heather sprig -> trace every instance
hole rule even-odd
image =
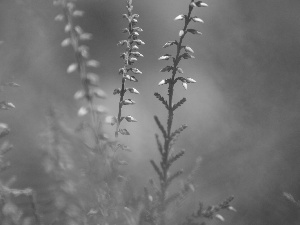
[[[156,139],[158,148],[161,158],[160,164],[158,164],[153,160],[150,161],[159,178],[159,187],[154,188],[156,195],[156,201],[152,201],[157,205],[156,212],[151,212],[153,218],[157,217],[156,221],[152,221],[153,224],[166,225],[166,211],[169,205],[182,197],[183,193],[186,193],[190,189],[194,192],[194,185],[186,183],[181,191],[171,194],[168,193],[169,187],[183,172],[183,170],[179,170],[172,173],[171,174],[170,169],[174,162],[183,156],[185,152],[184,150],[175,153],[173,147],[181,132],[188,127],[184,124],[175,130],[172,130],[172,126],[174,121],[174,112],[186,102],[186,98],[183,98],[176,103],[174,101],[175,84],[179,81],[186,90],[189,83],[197,83],[194,79],[190,77],[177,76],[177,74],[184,74],[183,69],[179,65],[181,60],[195,58],[192,54],[194,53],[193,49],[189,46],[184,44],[183,41],[187,34],[200,35],[203,33],[195,29],[189,27],[190,23],[203,23],[203,20],[196,16],[192,16],[193,9],[199,7],[207,7],[208,5],[201,1],[191,0],[189,5],[187,14],[181,14],[176,17],[175,21],[180,20],[184,20],[184,26],[179,32],[179,40],[169,41],[162,48],[166,48],[174,45],[176,49],[176,55],[165,54],[157,60],[162,60],[171,61],[171,64],[164,67],[160,72],[171,72],[171,77],[161,80],[158,85],[168,85],[168,99],[166,100],[161,94],[157,93],[154,94],[157,99],[164,105],[168,112],[167,126],[166,129],[157,116],[154,117],[155,121],[163,136],[163,144],[160,140],[159,135],[156,134]],[[214,210],[208,209],[201,214],[205,214],[213,215],[215,209],[217,209],[215,206]]]
[[[85,122],[81,123],[77,130],[83,134],[87,134],[84,141],[85,146],[90,150],[87,154],[86,158],[88,162],[88,170],[85,174],[87,177],[87,185],[92,187],[93,201],[89,202],[90,207],[87,212],[87,218],[91,221],[96,221],[105,224],[115,220],[119,217],[118,211],[122,204],[122,199],[118,193],[120,193],[124,183],[123,177],[120,173],[119,167],[128,163],[126,161],[118,159],[116,152],[119,148],[123,150],[128,148],[124,145],[118,144],[114,141],[110,141],[102,129],[103,121],[106,116],[106,109],[101,105],[96,105],[96,100],[105,98],[106,94],[98,86],[99,80],[97,75],[87,72],[88,67],[98,67],[99,62],[93,59],[90,59],[88,47],[82,44],[83,41],[90,40],[92,35],[84,32],[82,28],[75,24],[75,19],[84,15],[83,11],[77,10],[73,0],[55,0],[54,4],[62,7],[63,13],[56,16],[55,20],[62,21],[66,21],[65,30],[70,36],[62,41],[62,46],[72,46],[75,56],[76,62],[68,66],[67,73],[79,72],[83,89],[76,92],[74,97],[78,100],[84,100],[87,105],[81,107],[78,112],[79,116],[89,115],[91,119],[91,123]]]
[[[83,11],[76,9],[74,1],[68,0],[55,0],[53,5],[61,6],[63,10],[63,14],[60,14],[55,17],[55,20],[60,21],[65,21],[65,31],[70,36],[63,40],[61,44],[63,47],[70,46],[73,48],[76,62],[69,65],[67,69],[67,73],[72,73],[76,71],[79,73],[83,89],[77,91],[73,97],[77,100],[85,100],[86,104],[79,109],[78,114],[80,116],[84,116],[90,113],[91,119],[91,123],[89,127],[94,134],[96,145],[95,145],[97,149],[92,150],[102,153],[101,142],[102,140],[106,139],[101,133],[100,131],[102,124],[101,116],[106,113],[106,109],[101,105],[95,105],[95,99],[104,99],[106,96],[105,92],[99,88],[99,76],[93,73],[88,72],[88,68],[94,68],[98,67],[100,63],[94,59],[90,59],[89,47],[81,43],[92,39],[92,34],[85,32],[80,26],[75,24],[75,19],[84,15]]]
[[[230,196],[222,202],[217,205],[209,206],[205,208],[201,202],[200,201],[199,206],[196,212],[192,213],[191,215],[186,217],[184,223],[183,221],[182,225],[204,225],[207,223],[203,222],[199,222],[199,219],[203,218],[210,219],[210,220],[214,218],[215,218],[223,222],[225,221],[224,217],[222,215],[218,214],[219,211],[224,210],[228,210],[236,212],[236,209],[230,205],[234,198],[233,196]]]
[[[25,196],[28,198],[31,208],[33,216],[32,216],[35,221],[35,224],[40,225],[42,224],[40,216],[38,212],[37,204],[35,196],[35,192],[30,188],[22,189],[14,189],[9,186],[16,180],[12,177],[8,182],[3,182],[0,178],[0,208],[1,206],[0,214],[1,222],[7,224],[22,224],[29,219],[24,217],[21,209],[17,205],[13,203],[12,199],[17,198],[21,196]],[[0,173],[6,170],[10,166],[9,162],[4,161],[4,157],[7,153],[13,149],[13,145],[7,140],[4,140],[0,146]],[[0,122],[0,141],[10,134],[10,129],[8,125],[4,123]],[[0,105],[0,110],[10,110],[15,108],[14,104],[5,100],[1,100]],[[19,87],[20,85],[14,82],[6,82],[0,85],[0,93],[7,87]]]
[[[124,99],[126,91],[134,94],[139,94],[138,90],[132,87],[126,87],[126,80],[133,82],[138,82],[138,79],[134,75],[138,75],[143,73],[137,68],[133,67],[134,63],[138,60],[138,58],[143,56],[138,50],[140,45],[146,44],[139,38],[139,32],[143,31],[141,28],[136,26],[138,19],[139,15],[132,12],[133,10],[132,0],[128,0],[126,6],[128,12],[122,16],[128,21],[128,28],[123,28],[123,33],[129,34],[128,35],[127,39],[119,41],[118,45],[126,46],[126,50],[120,56],[124,61],[123,67],[119,69],[119,74],[122,78],[121,88],[115,89],[113,93],[114,95],[118,94],[120,96],[119,100],[118,111],[118,116],[113,118],[112,125],[116,124],[115,137],[118,137],[118,133],[125,135],[130,135],[129,131],[126,129],[120,129],[121,122],[125,120],[128,122],[137,122],[137,120],[133,117],[131,115],[123,116],[122,111],[123,106],[131,105],[135,104],[135,101],[131,99]],[[135,74],[130,76],[130,73]]]

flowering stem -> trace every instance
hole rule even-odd
[[[170,143],[172,140],[171,136],[173,120],[174,115],[173,100],[174,90],[174,86],[176,82],[175,78],[177,71],[177,67],[179,64],[181,58],[180,57],[181,50],[182,48],[182,44],[184,37],[186,33],[187,27],[191,19],[190,17],[193,9],[193,7],[189,6],[189,9],[187,17],[185,20],[185,22],[183,30],[184,32],[179,41],[177,45],[177,51],[175,59],[173,62],[173,66],[172,75],[171,79],[169,83],[168,90],[169,99],[168,106],[168,111],[167,132],[167,136],[165,137],[164,144],[164,149],[162,157],[161,167],[162,167],[163,176],[161,182],[161,189],[160,204],[161,208],[159,214],[160,225],[165,225],[166,198],[166,194],[168,186],[168,175],[170,166],[168,162],[169,158],[170,149],[171,149]]]

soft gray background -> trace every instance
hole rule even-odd
[[[239,211],[235,214],[225,213],[226,220],[225,224],[254,225],[294,225],[300,222],[299,210],[281,196],[283,191],[292,192],[296,198],[300,200],[300,117],[299,87],[300,83],[300,2],[296,0],[251,0],[208,0],[209,7],[195,10],[194,14],[203,19],[205,23],[197,26],[204,36],[192,36],[185,40],[195,51],[196,59],[182,62],[181,66],[187,75],[197,80],[196,84],[190,85],[186,92],[179,84],[176,90],[176,99],[187,96],[188,102],[176,113],[177,127],[182,121],[190,126],[179,140],[177,147],[187,149],[187,154],[180,164],[189,171],[198,155],[202,157],[202,163],[196,180],[198,193],[193,198],[200,199],[207,204],[217,203],[232,193],[236,198],[233,204]],[[47,179],[40,166],[41,150],[40,135],[45,129],[47,109],[53,104],[65,114],[66,123],[73,128],[77,122],[76,111],[79,106],[73,99],[73,94],[80,86],[79,77],[74,74],[66,74],[65,69],[73,60],[72,49],[60,47],[60,43],[64,38],[63,25],[52,20],[60,10],[52,6],[52,0],[0,0],[0,40],[4,41],[0,48],[0,81],[12,80],[20,84],[20,88],[7,91],[3,98],[8,99],[16,104],[17,110],[1,113],[1,121],[10,124],[12,131],[10,138],[17,149],[9,155],[13,166],[9,171],[18,177],[17,187],[43,188]],[[138,61],[137,66],[143,73],[138,84],[133,84],[142,94],[134,98],[138,105],[128,108],[128,112],[138,119],[139,123],[129,126],[132,136],[123,142],[128,143],[134,151],[130,156],[131,161],[128,169],[132,175],[143,177],[153,176],[153,171],[148,162],[149,158],[157,158],[154,133],[158,131],[153,121],[153,115],[159,115],[164,120],[166,113],[164,108],[153,96],[154,91],[165,93],[165,87],[158,87],[157,83],[168,75],[157,72],[166,64],[156,60],[159,56],[171,51],[160,48],[164,43],[178,37],[178,32],[182,25],[182,21],[174,22],[173,18],[182,13],[186,13],[189,0],[134,0],[134,11],[140,14],[139,24],[144,30],[140,37],[147,43],[140,50],[146,57]],[[119,86],[120,81],[117,72],[123,63],[118,57],[122,49],[115,44],[125,36],[120,31],[126,24],[121,15],[125,10],[125,1],[117,0],[88,0],[79,2],[78,6],[88,12],[80,22],[85,30],[94,34],[94,40],[89,43],[92,56],[101,62],[101,67],[95,71],[100,75],[102,87],[109,95],[108,100],[102,102],[114,115],[117,110],[117,98],[111,95],[113,89]],[[108,133],[112,129],[107,127]]]

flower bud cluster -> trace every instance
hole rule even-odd
[[[133,67],[134,63],[138,60],[138,58],[143,56],[139,51],[139,46],[145,44],[139,37],[139,32],[143,31],[141,28],[136,26],[138,22],[139,15],[132,12],[133,10],[132,0],[128,0],[126,5],[127,13],[123,14],[123,18],[125,18],[128,22],[128,28],[124,28],[121,32],[128,34],[127,39],[119,41],[118,45],[124,46],[126,47],[125,51],[120,56],[124,62],[124,66],[119,69],[119,75],[122,76],[122,83],[121,87],[114,90],[113,95],[120,95],[118,116],[116,118],[116,127],[115,136],[117,137],[119,133],[128,135],[130,133],[125,129],[120,129],[120,125],[124,118],[125,118],[127,122],[137,122],[137,120],[130,115],[126,116],[122,116],[122,107],[126,105],[132,105],[136,103],[133,100],[124,98],[125,92],[129,91],[131,93],[135,94],[139,94],[139,91],[132,87],[128,88],[127,89],[125,85],[126,81],[134,82],[138,82],[138,80],[135,76],[143,73],[137,68]],[[126,132],[123,131],[126,130]]]
[[[182,45],[182,43],[185,36],[188,33],[201,35],[202,33],[195,29],[188,29],[188,26],[191,21],[196,22],[204,23],[202,19],[201,19],[196,16],[191,16],[191,13],[194,7],[207,7],[208,5],[201,1],[196,1],[192,0],[189,6],[189,11],[187,15],[183,14],[176,16],[174,20],[176,21],[180,20],[184,20],[184,28],[179,31],[179,41],[175,40],[176,41],[169,41],[162,47],[165,48],[175,45],[177,49],[177,53],[175,57],[169,54],[166,54],[158,58],[158,60],[167,60],[172,59],[173,65],[171,66],[167,66],[160,70],[162,72],[172,72],[172,78],[163,80],[159,82],[159,86],[160,85],[168,83],[173,87],[178,80],[182,81],[182,84],[185,89],[187,89],[187,83],[195,83],[196,81],[191,78],[185,78],[181,77],[180,79],[175,79],[176,72],[183,73],[182,69],[178,67],[178,65],[181,59],[185,59],[196,58],[191,54],[195,52],[191,47]],[[181,53],[181,50],[184,50],[184,53]]]

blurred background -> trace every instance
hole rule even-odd
[[[300,199],[300,37],[300,2],[295,0],[242,1],[238,0],[207,0],[209,7],[194,10],[194,14],[203,19],[205,23],[193,26],[202,32],[203,36],[190,36],[184,41],[195,50],[195,59],[180,62],[186,76],[194,78],[198,83],[189,86],[186,92],[181,85],[176,86],[176,100],[187,96],[187,102],[175,114],[175,127],[185,122],[189,127],[182,135],[177,144],[176,149],[186,149],[186,154],[177,165],[187,171],[191,170],[196,158],[201,157],[201,165],[195,178],[196,191],[189,200],[191,205],[196,206],[199,199],[206,204],[216,204],[231,194],[235,196],[233,204],[238,213],[223,213],[226,220],[223,224],[256,225],[295,225],[300,223],[300,211],[283,197],[283,192],[292,193],[296,199]],[[41,135],[46,129],[46,118],[49,108],[53,106],[62,113],[65,124],[72,128],[78,125],[77,111],[80,105],[72,98],[81,85],[78,74],[66,74],[66,67],[75,60],[71,48],[63,48],[59,45],[65,36],[63,23],[55,22],[54,17],[61,11],[48,0],[0,0],[0,38],[3,42],[0,48],[0,82],[13,81],[21,85],[19,89],[12,89],[1,93],[1,98],[13,102],[17,108],[12,111],[1,113],[1,121],[9,124],[12,131],[9,139],[16,149],[7,156],[13,166],[2,176],[4,180],[14,174],[18,180],[13,187],[20,188],[32,187],[42,192],[49,182],[42,166]],[[157,86],[158,82],[169,75],[158,71],[167,64],[157,60],[163,54],[172,53],[172,49],[161,49],[167,41],[174,40],[183,25],[182,21],[172,20],[178,15],[187,12],[188,0],[134,0],[134,12],[140,14],[139,25],[144,30],[139,37],[147,44],[139,49],[144,56],[135,65],[143,72],[138,83],[133,84],[142,94],[134,97],[137,104],[126,109],[126,113],[135,117],[139,122],[127,126],[132,136],[120,139],[134,150],[127,156],[130,162],[126,170],[138,187],[146,185],[149,177],[155,176],[149,162],[151,158],[158,159],[154,135],[159,132],[153,120],[153,115],[158,115],[164,122],[166,118],[166,110],[153,96],[154,91],[166,95],[166,86]],[[126,12],[124,0],[78,0],[76,5],[87,13],[78,22],[85,31],[92,33],[94,37],[89,43],[92,58],[100,60],[101,66],[93,71],[100,75],[101,87],[108,94],[108,98],[100,103],[108,108],[111,115],[117,115],[117,97],[112,95],[112,91],[121,85],[117,70],[123,65],[119,56],[123,49],[115,44],[126,36],[120,31],[127,25],[121,15]],[[113,134],[113,127],[106,126],[107,133]],[[214,220],[211,224],[220,224]]]

